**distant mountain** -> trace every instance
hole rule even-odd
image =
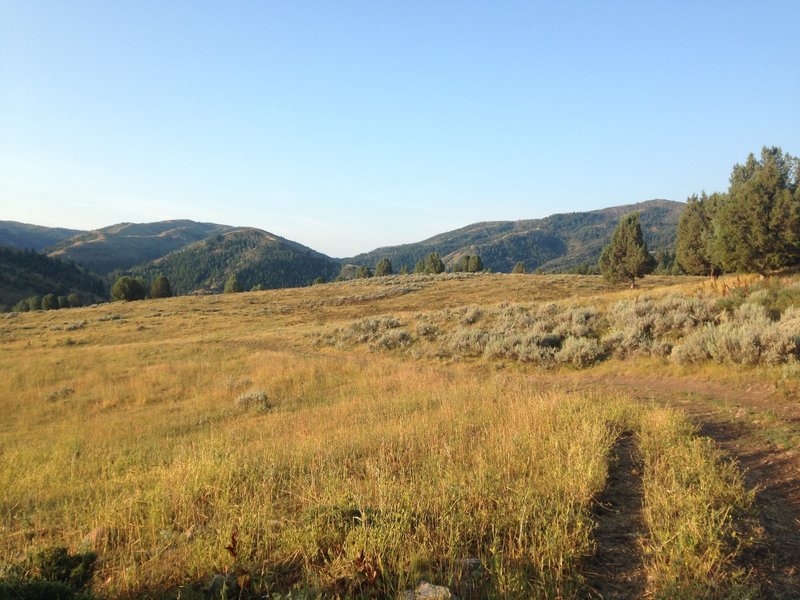
[[[265,288],[293,287],[310,285],[317,276],[330,281],[339,274],[340,262],[299,244],[261,230],[252,228],[240,228],[210,237],[136,268],[131,271],[151,280],[163,273],[169,280],[175,294],[185,294],[200,290],[221,292],[229,275],[236,274],[244,289],[248,290],[257,284]]]
[[[0,245],[22,249],[30,249],[40,252],[53,245],[73,236],[83,233],[83,231],[63,228],[52,228],[11,221],[0,221]]]
[[[234,228],[230,226],[211,223],[200,223],[188,220],[172,220],[143,224],[123,223],[92,231],[86,232],[62,241],[49,249],[49,256],[69,259],[98,274],[105,275],[116,270],[124,270],[143,263],[154,260],[174,251],[213,235],[222,234]]]
[[[36,295],[41,296],[51,293],[61,296],[66,296],[75,293],[83,298],[84,303],[89,303],[106,297],[105,283],[97,276],[84,270],[72,263],[54,259],[31,250],[23,250],[7,247],[0,247],[0,304],[11,306],[25,298]]]
[[[539,268],[546,270],[566,270],[581,264],[595,264],[603,247],[607,244],[620,217],[629,212],[640,211],[643,233],[651,251],[674,249],[678,222],[685,203],[663,200],[653,200],[640,203],[613,207],[594,211],[556,214],[542,219],[477,223],[457,230],[446,232],[417,243],[380,248],[341,261],[350,264],[365,264],[374,267],[381,258],[388,257],[396,270],[405,265],[411,268],[421,259],[431,252],[438,252],[447,265],[453,265],[463,254],[480,255],[485,267],[497,272],[510,272],[517,262],[523,262],[528,270]]]

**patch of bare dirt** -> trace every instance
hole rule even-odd
[[[591,597],[607,599],[639,598],[643,595],[645,584],[645,578],[638,539],[643,534],[642,507],[643,492],[641,475],[642,467],[632,432],[624,432],[617,440],[612,450],[612,459],[605,489],[597,499],[593,512],[597,526],[594,532],[596,551],[584,570]]]
[[[754,539],[739,555],[738,566],[750,572],[762,599],[800,599],[800,449],[769,439],[773,433],[792,436],[800,435],[800,403],[777,385],[756,383],[741,387],[722,381],[701,381],[692,379],[625,376],[621,377],[604,376],[583,379],[577,384],[577,388],[621,391],[639,398],[684,410],[697,425],[700,434],[712,438],[721,450],[741,466],[748,489],[756,489],[754,521],[743,525]],[[758,419],[758,414],[768,414],[768,419]]]

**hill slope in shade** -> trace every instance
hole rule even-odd
[[[85,271],[74,264],[56,259],[28,250],[0,247],[0,303],[10,306],[27,297],[37,295],[41,296],[51,293],[62,296],[75,293],[82,297],[85,303],[106,297],[105,283],[93,274]]]
[[[450,265],[465,254],[480,254],[485,267],[497,272],[510,272],[517,262],[523,262],[527,269],[564,270],[583,263],[595,264],[603,247],[607,243],[621,216],[629,212],[640,211],[643,233],[651,251],[674,248],[678,221],[685,204],[666,200],[652,200],[635,204],[612,207],[595,211],[557,214],[541,219],[476,223],[460,229],[440,234],[417,243],[381,248],[344,260],[349,263],[374,265],[383,257],[388,257],[397,270],[403,265],[412,268],[416,262],[436,250]]]
[[[84,231],[64,228],[53,228],[11,221],[0,221],[0,246],[6,246],[21,249],[30,249],[40,252],[68,238],[84,233]]]
[[[185,294],[200,290],[216,292],[222,291],[226,280],[235,273],[244,289],[248,290],[257,285],[267,288],[294,287],[310,285],[317,276],[329,280],[338,274],[340,266],[337,261],[302,245],[261,230],[252,228],[240,228],[219,235],[213,236],[137,268],[133,271],[151,280],[161,274],[168,278],[175,294]]]
[[[94,272],[104,275],[116,270],[122,270],[157,259],[188,245],[214,235],[222,234],[234,228],[230,226],[211,223],[200,223],[189,220],[170,220],[160,222],[140,224],[123,223],[84,233],[65,240],[50,248],[50,256],[72,260]]]

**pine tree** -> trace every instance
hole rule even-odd
[[[122,276],[117,279],[111,289],[111,295],[112,301],[131,301],[144,299],[146,295],[146,291],[144,286],[139,280],[129,276]]]
[[[712,225],[715,208],[722,200],[720,195],[714,194],[709,198],[704,192],[699,198],[695,195],[687,199],[687,204],[681,215],[677,231],[676,252],[676,261],[685,273],[693,275],[707,275],[715,276],[719,271],[713,259],[712,242]]]
[[[161,275],[153,281],[150,290],[150,298],[168,298],[173,296],[173,295],[169,281],[165,276]]]
[[[45,295],[42,299],[42,310],[54,310],[59,309],[58,297],[53,293]]]
[[[355,274],[356,279],[367,278],[372,277],[372,273],[370,269],[367,265],[362,265],[357,268]]]
[[[237,274],[234,273],[228,277],[224,286],[223,293],[239,293],[244,291],[242,286],[238,278]]]
[[[515,264],[512,270],[512,273],[519,274],[524,274],[526,271],[524,263],[520,261]]]
[[[630,213],[622,217],[612,236],[611,242],[602,251],[599,262],[600,269],[603,276],[612,281],[630,281],[631,287],[635,287],[635,279],[651,272],[655,266],[654,261],[648,250],[642,234],[638,213]]]
[[[761,273],[795,264],[800,260],[800,206],[798,202],[798,160],[774,147],[770,148],[764,147],[759,160],[751,153],[744,165],[736,165],[731,175],[728,194],[716,212],[713,222],[713,256],[726,272],[755,271]]]
[[[445,272],[445,266],[443,262],[438,253],[432,252],[425,258],[424,263],[424,272],[430,274],[437,274]]]
[[[472,255],[469,259],[468,271],[476,273],[483,271],[483,264],[480,255]]]
[[[391,275],[393,274],[393,269],[391,261],[386,257],[385,257],[380,260],[376,266],[375,273],[376,277]]]

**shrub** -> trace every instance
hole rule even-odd
[[[259,411],[267,411],[271,409],[272,405],[269,401],[267,393],[262,390],[253,390],[240,395],[236,398],[235,403],[238,407],[245,409],[255,409]]]
[[[603,358],[605,351],[603,345],[596,340],[590,338],[569,336],[565,339],[561,348],[555,355],[556,361],[562,363],[568,363],[580,368],[588,366],[597,362]]]
[[[449,345],[451,350],[455,353],[462,356],[479,356],[483,354],[487,344],[489,337],[488,333],[482,329],[459,329],[452,335]]]
[[[393,349],[410,345],[413,341],[409,333],[402,329],[390,329],[378,337],[370,346],[373,350],[384,349]]]

